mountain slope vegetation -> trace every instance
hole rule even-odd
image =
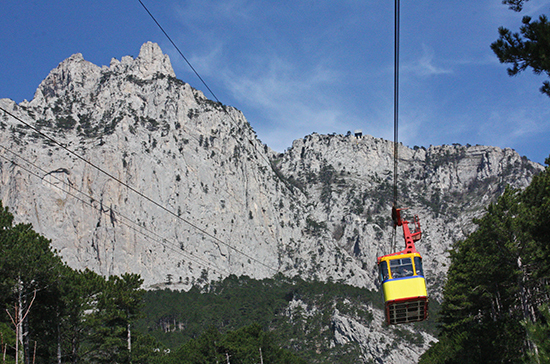
[[[548,306],[550,299],[550,166],[544,172],[534,177],[532,183],[523,191],[508,188],[498,201],[488,207],[485,215],[475,221],[478,226],[477,230],[453,246],[440,317],[441,330],[438,343],[434,345],[422,356],[421,363],[510,363],[525,362],[550,363],[548,337],[544,337],[550,330]]]

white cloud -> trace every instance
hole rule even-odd
[[[264,73],[260,70],[251,70],[246,74],[236,75],[230,72],[225,73],[225,84],[238,102],[256,111],[255,115],[261,115],[263,121],[262,125],[255,125],[262,140],[275,150],[280,150],[290,145],[291,141],[298,135],[306,135],[314,131],[321,132],[328,132],[338,126],[343,118],[343,113],[330,90],[333,83],[338,81],[334,71],[326,69],[320,66],[309,72],[300,72],[296,66],[280,59],[272,59]],[[263,135],[262,130],[269,133],[268,139]]]
[[[400,68],[407,73],[412,73],[418,76],[423,77],[427,77],[431,76],[444,74],[448,74],[452,73],[452,70],[435,64],[434,57],[435,59],[435,53],[433,49],[425,44],[422,44],[422,53],[420,57],[416,60],[404,65]]]
[[[482,125],[480,132],[487,136],[489,140],[492,140],[494,144],[501,146],[509,146],[521,144],[538,135],[542,132],[547,132],[550,127],[550,122],[542,123],[531,115],[532,111],[525,108],[519,109],[509,109],[504,112],[494,111],[491,114],[489,120]],[[495,133],[495,130],[503,130],[505,132]]]

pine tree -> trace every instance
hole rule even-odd
[[[509,76],[514,76],[530,67],[536,75],[544,73],[550,77],[550,23],[545,15],[541,15],[537,21],[532,21],[532,18],[528,16],[523,17],[519,33],[514,33],[508,29],[503,27],[499,27],[499,39],[491,44],[491,47],[501,63],[507,63],[513,65],[507,69]],[[511,9],[518,12],[522,10],[525,0],[505,0],[504,3],[509,5]],[[544,81],[540,91],[550,97],[550,81]]]
[[[17,362],[30,363],[32,358],[38,363],[127,363],[131,362],[132,338],[131,328],[141,312],[143,294],[141,277],[134,274],[125,274],[120,277],[112,276],[107,279],[89,270],[75,271],[63,263],[59,255],[51,248],[49,240],[34,232],[30,224],[13,224],[13,216],[0,202],[0,303],[2,307],[0,314],[0,332],[7,355]],[[138,351],[141,358],[146,358],[153,349],[141,347]],[[149,345],[152,341],[142,340],[140,345]]]
[[[526,326],[528,331],[528,337],[534,344],[529,353],[529,357],[532,362],[540,364],[550,364],[550,310],[548,305],[545,305],[539,310],[543,318],[535,323],[530,322],[526,322]]]
[[[51,317],[40,314],[47,309],[52,298],[51,294],[56,284],[59,272],[64,266],[59,256],[50,249],[50,241],[33,231],[31,224],[21,224],[13,225],[13,217],[0,201],[0,298],[5,314],[2,321],[11,323],[16,334],[16,351],[13,356],[18,360],[28,363],[31,357],[31,346],[38,345],[41,352],[45,350],[43,344],[44,340],[39,340],[38,329],[45,326],[44,321],[49,321]]]

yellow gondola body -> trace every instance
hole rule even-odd
[[[422,321],[428,318],[428,297],[422,265],[422,257],[416,250],[414,242],[420,240],[421,236],[420,225],[417,217],[415,217],[415,231],[411,233],[408,226],[409,222],[400,219],[399,210],[397,212],[398,217],[396,224],[403,227],[406,246],[405,250],[399,252],[378,257],[378,263],[380,274],[381,286],[384,298],[386,320],[388,324],[398,324]]]

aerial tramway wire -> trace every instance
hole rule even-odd
[[[141,225],[137,222],[117,211],[113,211],[117,214],[115,216],[126,220],[129,222],[117,221],[121,224],[151,240],[158,242],[162,246],[178,254],[195,263],[200,267],[202,265],[211,269],[215,272],[223,272],[228,274],[231,273],[197,256],[191,252],[187,251],[182,248],[178,249],[174,247],[176,244],[170,244],[168,239],[149,229]],[[94,197],[74,187],[69,185],[67,189],[58,186],[50,181],[45,181],[52,186],[69,195],[73,198],[103,214],[111,213],[112,208],[106,210],[101,207],[94,206],[93,202],[99,202]],[[10,159],[1,154],[0,157],[18,167],[33,176],[43,181],[47,175],[65,185],[68,184],[60,178],[56,177],[12,150],[0,145],[0,148],[12,154],[21,160],[45,174],[41,175],[23,166],[15,161]],[[70,190],[74,190],[80,194],[90,199],[90,203],[75,194]],[[146,231],[152,235],[148,235],[142,231]]]
[[[221,104],[221,102],[199,74],[189,61],[180,50],[172,39],[152,14],[141,0],[138,0],[142,6],[152,19],[174,47],[195,74],[216,100],[217,102]]]
[[[393,201],[393,205],[397,207],[397,188],[398,168],[397,170],[398,162],[398,130],[399,108],[399,37],[400,28],[399,26],[400,18],[400,0],[395,0],[395,23],[394,46],[394,170]]]
[[[398,194],[398,130],[399,122],[398,124],[399,114],[399,59],[400,37],[400,0],[395,0],[394,5],[394,111],[394,118],[393,127],[394,131],[393,156],[393,201],[392,208],[395,209],[399,206],[397,204]],[[396,225],[394,225],[392,244],[392,251],[394,251],[396,247]]]
[[[234,251],[274,272],[278,272],[279,270],[270,266],[246,253],[236,248],[206,231],[204,229],[180,216],[176,213],[168,209],[158,202],[149,197],[135,188],[124,182],[110,173],[106,171],[70,149],[53,138],[45,134],[35,127],[0,106],[0,110],[7,114],[48,140],[58,146],[90,166],[128,189],[140,197],[146,200],[152,204],[168,213],[177,219],[189,225],[204,235]]]

